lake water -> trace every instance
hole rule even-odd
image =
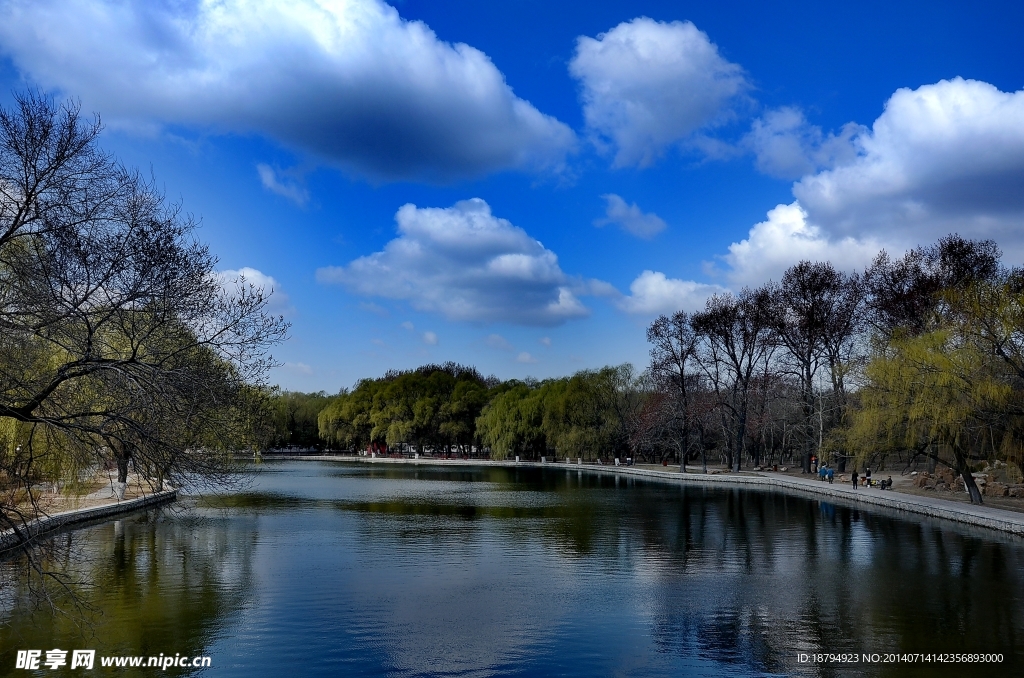
[[[249,489],[199,502],[192,500],[55,536],[51,558],[66,560],[85,608],[58,615],[29,606],[23,585],[3,588],[7,624],[0,628],[0,674],[30,675],[14,668],[16,649],[89,648],[102,655],[208,655],[212,666],[195,674],[214,676],[527,676],[1020,675],[1024,662],[1024,540],[922,519],[902,518],[767,492],[675,486],[566,470],[277,462],[264,464]],[[798,662],[799,653],[885,654],[890,653],[1003,653],[1002,664],[819,664]],[[93,672],[64,670],[70,675],[111,675],[117,671],[98,667]],[[183,675],[173,670],[138,670],[137,675]]]

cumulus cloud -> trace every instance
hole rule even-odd
[[[595,221],[595,225],[602,226],[608,224],[615,224],[625,231],[643,239],[650,239],[666,228],[665,222],[654,213],[643,213],[636,203],[628,204],[619,196],[614,193],[601,196],[607,201],[605,218]]]
[[[295,310],[287,294],[283,292],[280,284],[272,277],[256,269],[249,267],[243,267],[236,270],[227,270],[216,273],[222,286],[229,291],[235,290],[241,284],[250,285],[263,290],[268,297],[267,311],[273,314],[287,316],[293,314]]]
[[[870,129],[848,124],[840,134],[827,137],[812,129],[795,110],[776,112],[776,118],[766,117],[761,128],[765,162],[802,171],[818,163],[835,165],[804,177],[792,186],[796,201],[769,211],[767,220],[753,226],[747,238],[731,245],[722,259],[728,266],[727,277],[733,285],[758,284],[769,278],[778,278],[787,267],[803,259],[826,260],[847,271],[864,266],[882,248],[894,253],[932,242],[954,231],[968,238],[994,238],[1012,259],[1019,261],[1024,255],[1024,90],[1007,94],[987,83],[956,78],[917,88],[896,90]],[[847,146],[856,150],[850,157]]]
[[[382,251],[352,261],[347,266],[322,268],[316,272],[319,282],[341,284],[356,294],[406,300],[417,310],[441,313],[450,319],[474,321],[500,321],[528,325],[554,325],[589,313],[576,295],[590,290],[584,282],[568,277],[559,267],[557,256],[520,228],[503,219],[493,216],[487,202],[477,198],[459,202],[449,208],[419,208],[411,204],[401,207],[396,215],[399,237],[388,243]]]
[[[837,133],[823,134],[821,128],[808,123],[800,109],[792,107],[783,107],[767,112],[752,123],[751,131],[744,137],[743,144],[755,154],[757,168],[763,173],[779,178],[798,178],[824,168],[829,168],[849,161],[856,157],[855,138],[866,130],[861,126],[850,122]]]
[[[516,361],[520,363],[532,364],[538,362],[538,360],[528,352],[522,352],[517,356]]]
[[[438,344],[438,337],[436,333],[431,331],[423,332],[422,338],[423,342],[427,345],[433,346]]]
[[[725,264],[724,278],[731,289],[762,284],[802,260],[830,261],[841,270],[863,269],[882,248],[896,255],[914,246],[928,244],[954,231],[968,238],[994,238],[1014,262],[1024,259],[1024,122],[1024,90],[1007,94],[988,84],[959,78],[917,88],[897,90],[870,129],[851,123],[829,136],[809,125],[798,109],[778,109],[759,119],[745,141],[757,154],[763,170],[780,175],[804,175],[792,188],[797,200],[770,209],[765,220],[752,226],[744,240],[732,243],[718,261]],[[628,313],[647,315],[700,308],[708,296],[727,288],[668,277],[664,273],[646,270],[631,283],[629,295],[611,295],[613,305]]]
[[[894,93],[870,131],[857,136],[858,154],[854,160],[800,180],[792,190],[811,222],[835,236],[891,238],[894,233],[915,243],[928,242],[955,230],[967,237],[990,237],[1018,253],[1024,253],[1024,125],[1024,90],[1008,94],[987,83],[957,78],[913,89],[901,89]]]
[[[697,131],[728,119],[733,101],[750,87],[741,68],[723,58],[707,35],[688,22],[658,22],[643,16],[622,24],[594,38],[582,36],[577,39],[576,52],[569,66],[571,75],[579,80],[586,123],[600,145],[614,147],[614,166],[646,166],[652,164],[668,146],[686,140]]]
[[[552,340],[548,337],[546,336],[539,339],[538,340],[539,343],[549,348],[552,344]]]
[[[883,246],[882,242],[870,237],[863,239],[851,237],[834,240],[819,227],[809,223],[807,214],[798,202],[787,205],[779,205],[768,213],[766,221],[758,223],[751,229],[747,238],[729,246],[728,251],[722,258],[729,266],[728,279],[736,288],[745,285],[756,286],[770,279],[779,280],[786,269],[802,260],[819,261],[830,261],[843,270],[853,270],[867,265]]]
[[[250,0],[191,0],[187,2],[151,2],[144,0],[9,0],[0,9],[0,43],[22,73],[37,82],[81,97],[87,109],[101,110],[108,120],[148,128],[170,124],[195,125],[227,132],[260,133],[335,164],[383,179],[409,178],[444,179],[507,168],[559,166],[576,142],[571,129],[515,95],[489,57],[469,45],[443,43],[423,22],[403,20],[395,9],[380,0],[350,0],[346,2]]]
[[[281,176],[279,172],[267,164],[261,163],[256,166],[263,187],[271,192],[286,198],[300,206],[304,206],[308,201],[309,195],[307,190],[297,182],[289,178]]]
[[[702,308],[707,298],[713,294],[725,291],[721,286],[685,280],[668,278],[664,273],[645,270],[630,285],[630,295],[621,297],[614,302],[619,309],[631,314],[650,316],[672,313],[679,310],[694,310]]]

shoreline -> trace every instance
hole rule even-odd
[[[842,504],[852,508],[869,508],[886,509],[896,514],[907,513],[965,526],[979,527],[1024,538],[1024,513],[982,505],[978,506],[918,495],[867,488],[854,489],[846,484],[826,484],[819,481],[761,472],[721,473],[709,474],[658,470],[621,466],[584,465],[560,462],[465,460],[371,458],[347,455],[262,455],[262,461],[320,461],[354,463],[449,467],[453,466],[472,467],[535,468],[584,472],[621,477],[639,478],[662,483],[721,488],[729,487],[766,491],[779,491],[790,495]],[[78,523],[102,519],[176,501],[179,490],[166,490],[161,492],[93,507],[73,509],[33,519],[21,528],[32,539]],[[20,545],[20,541],[11,528],[0,533],[0,556]]]
[[[726,473],[716,474],[686,473],[625,467],[568,464],[564,462],[547,463],[504,461],[371,458],[344,455],[265,455],[261,458],[266,461],[296,460],[303,461],[328,461],[353,463],[446,466],[460,466],[561,469],[615,476],[636,477],[667,483],[701,486],[736,487],[760,490],[777,490],[807,498],[837,502],[853,507],[877,507],[976,527],[980,527],[1024,537],[1024,514],[1004,509],[959,503],[943,499],[872,488],[854,488],[845,484],[827,484],[820,481],[753,471],[740,474]]]
[[[102,519],[176,501],[179,490],[171,489],[139,497],[93,507],[73,509],[36,518],[19,527],[30,540],[78,523]],[[0,532],[0,557],[23,543],[12,528]]]

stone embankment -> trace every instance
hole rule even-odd
[[[422,459],[403,459],[319,455],[268,457],[264,459],[312,460],[380,463],[557,468],[584,472],[643,478],[663,482],[714,487],[740,487],[755,490],[775,490],[852,506],[870,506],[931,517],[968,525],[987,528],[1024,536],[1024,514],[997,508],[960,503],[936,497],[907,494],[896,491],[862,487],[854,488],[849,484],[829,484],[821,481],[765,472],[703,474],[644,469],[625,466],[609,466],[569,463],[503,462]]]
[[[34,538],[70,525],[114,516],[175,501],[177,497],[178,490],[167,490],[135,498],[92,507],[69,510],[40,517],[29,521],[24,525],[19,527],[20,535],[12,529],[0,531],[0,552],[16,547],[21,543],[23,538]]]

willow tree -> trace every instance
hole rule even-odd
[[[516,455],[524,455],[528,458],[537,458],[547,450],[547,440],[543,426],[544,416],[544,399],[542,389],[534,388],[524,382],[513,382],[501,393],[495,396],[484,408],[476,421],[476,429],[482,444],[490,450],[491,459],[504,459]]]
[[[98,148],[99,119],[85,119],[75,104],[59,104],[39,93],[18,95],[13,109],[0,109],[0,421],[8,432],[5,449],[0,449],[0,479],[10,498],[0,509],[0,528],[17,528],[26,518],[22,508],[38,480],[74,480],[74,471],[96,463],[116,465],[119,483],[125,483],[131,467],[160,487],[165,480],[178,485],[228,477],[223,450],[234,444],[247,420],[248,388],[262,382],[272,361],[266,351],[284,337],[288,324],[265,311],[269,293],[242,280],[225,281],[215,272],[216,258],[194,236],[196,222],[164,199],[154,183]]]
[[[973,464],[1020,444],[1021,416],[1012,382],[1003,366],[968,336],[950,327],[910,336],[896,337],[866,368],[866,383],[860,392],[860,407],[854,412],[847,440],[862,461],[879,450],[908,451],[913,456],[924,456],[953,469],[963,480],[973,503],[982,503],[982,498],[971,472]]]
[[[352,392],[339,394],[321,412],[318,420],[321,437],[350,449],[361,449],[371,444],[395,446],[406,444],[415,445],[419,450],[444,448],[448,452],[454,444],[464,453],[471,449],[476,437],[475,422],[488,398],[488,385],[493,378],[484,379],[475,368],[449,362],[441,365],[430,364],[408,371],[390,371],[381,378],[362,380]]]

